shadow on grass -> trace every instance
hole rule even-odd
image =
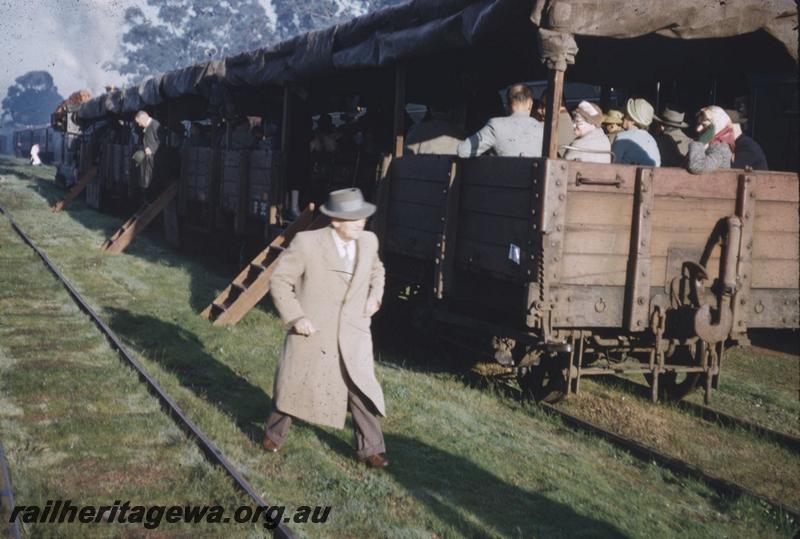
[[[487,537],[486,527],[505,537],[627,537],[612,524],[579,514],[568,506],[550,499],[547,493],[555,493],[557,486],[546,486],[537,492],[510,484],[462,456],[452,454],[415,439],[397,434],[384,434],[392,464],[382,473],[389,473],[404,489],[465,537]],[[316,427],[312,427],[319,439],[344,458],[353,458],[353,448],[331,433]],[[536,461],[520,464],[536,466]],[[480,521],[485,528],[472,522]]]
[[[262,388],[252,384],[207,352],[197,337],[191,332],[178,325],[162,321],[150,316],[133,314],[125,309],[107,309],[110,314],[108,321],[109,327],[141,350],[150,353],[150,357],[168,371],[174,374],[183,386],[189,389],[202,399],[217,406],[220,410],[232,418],[238,429],[254,443],[259,444],[263,436],[263,424],[271,408],[271,399]]]

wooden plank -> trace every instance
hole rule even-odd
[[[447,185],[446,181],[438,182],[420,181],[394,177],[392,183],[390,198],[390,204],[395,201],[406,202],[443,208],[446,201]]]
[[[393,178],[411,178],[424,181],[434,181],[446,184],[451,164],[454,160],[452,157],[439,155],[409,155],[394,160],[391,173]]]
[[[623,321],[625,286],[572,286],[563,284],[551,289],[551,296],[555,306],[553,313],[553,322],[555,326],[578,327],[610,327],[617,328],[622,327]]]
[[[467,211],[461,211],[458,237],[507,247],[511,242],[519,246],[524,246],[528,244],[530,235],[529,224],[527,220],[513,217],[489,215]]]
[[[102,244],[101,249],[112,254],[120,254],[131,243],[137,234],[146,228],[149,224],[176,196],[178,187],[177,182],[173,182],[165,189],[153,203],[144,205],[143,207],[107,240]]]
[[[493,188],[506,187],[530,190],[538,168],[544,163],[541,159],[514,157],[504,157],[484,156],[479,159],[462,160],[458,163],[462,170],[464,186],[485,186]]]
[[[385,243],[385,249],[389,252],[423,260],[427,262],[431,261],[436,255],[436,246],[440,237],[440,233],[421,230],[412,229],[400,226],[390,226],[387,232],[387,237]]]
[[[641,332],[648,328],[650,299],[651,273],[651,225],[653,213],[654,199],[653,169],[640,168],[637,180],[635,198],[634,219],[631,232],[630,253],[627,275],[627,280],[625,306],[625,325],[630,332]]]
[[[546,112],[543,147],[543,155],[551,159],[557,158],[558,142],[558,123],[560,107],[563,94],[564,75],[564,71],[554,70],[550,70],[547,88],[548,103]]]
[[[492,215],[514,217],[520,219],[528,220],[531,208],[530,186],[524,189],[508,188],[498,188],[470,185],[463,185],[461,195],[461,203],[462,211],[472,211]]]
[[[211,320],[217,311],[221,311],[213,321],[215,326],[225,326],[237,324],[269,291],[269,281],[280,256],[289,245],[298,232],[327,225],[327,219],[323,215],[313,221],[314,211],[314,205],[310,204],[301,214],[286,230],[277,237],[263,250],[256,255],[240,272],[226,289],[205,309],[201,312],[201,316]],[[220,305],[221,309],[214,309],[215,305]]]
[[[61,201],[57,202],[52,209],[53,212],[59,212],[68,206],[70,202],[76,198],[97,176],[98,168],[93,166],[83,174],[79,180]]]
[[[444,208],[434,208],[427,206],[398,201],[393,201],[390,210],[388,221],[390,227],[395,224],[403,225],[412,223],[415,229],[423,230],[438,234],[442,232],[444,216]]]
[[[514,282],[526,282],[527,278],[524,267],[510,260],[508,256],[508,247],[473,241],[458,237],[458,250],[455,263],[457,267],[472,272],[487,272],[493,276]],[[522,249],[520,258],[524,260],[529,254],[528,249]]]

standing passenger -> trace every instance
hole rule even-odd
[[[653,116],[656,123],[656,134],[655,138],[660,152],[662,166],[682,167],[685,163],[689,145],[691,140],[682,130],[689,126],[684,121],[685,114],[665,107],[661,118],[658,116]]]
[[[406,148],[411,154],[418,155],[426,154],[449,155],[456,155],[458,146],[466,134],[461,129],[450,122],[447,114],[433,107],[428,107],[429,117],[411,127],[406,136]]]
[[[143,135],[142,140],[144,149],[143,154],[139,157],[133,156],[140,164],[140,180],[139,184],[141,189],[144,202],[149,202],[149,198],[153,196],[151,186],[157,183],[161,160],[159,150],[161,143],[160,123],[152,117],[145,110],[140,110],[136,115],[134,119],[135,123],[143,130]]]
[[[696,130],[697,134],[697,140],[690,143],[688,152],[687,167],[690,173],[698,174],[731,167],[732,158],[736,140],[730,118],[723,109],[717,106],[704,107],[698,114]]]
[[[636,99],[628,99],[623,124],[625,131],[618,134],[612,146],[612,151],[615,156],[615,162],[619,164],[629,164],[658,167],[661,163],[660,155],[656,141],[647,131],[653,119],[654,109],[645,99],[638,98]]]
[[[506,117],[497,117],[490,119],[484,127],[458,145],[457,150],[458,156],[463,158],[482,155],[492,148],[498,156],[541,157],[542,153],[543,133],[543,124],[531,116],[533,101],[532,93],[529,87],[523,84],[515,84],[509,88],[507,95],[511,114]]]
[[[577,137],[567,148],[564,159],[570,160],[599,163],[611,163],[611,145],[608,139],[600,127],[604,116],[599,106],[582,100],[573,112],[574,132]]]

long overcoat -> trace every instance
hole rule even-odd
[[[282,412],[309,422],[340,428],[344,426],[347,409],[348,391],[344,376],[348,377],[373,404],[381,415],[385,415],[384,397],[380,385],[375,377],[370,317],[365,312],[368,298],[382,299],[384,287],[384,267],[378,256],[378,239],[373,233],[364,230],[357,240],[356,259],[351,279],[345,271],[345,262],[338,254],[330,226],[317,230],[298,233],[280,258],[270,280],[271,295],[281,318],[288,331],[275,377],[273,398],[275,407]],[[317,331],[308,337],[293,333],[292,326],[302,317],[309,318]]]

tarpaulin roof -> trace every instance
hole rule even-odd
[[[442,52],[463,50],[522,28],[544,28],[568,35],[607,38],[632,38],[654,34],[682,40],[731,37],[764,30],[781,42],[793,60],[797,63],[797,7],[793,0],[740,0],[732,3],[719,0],[673,0],[667,3],[642,0],[413,0],[407,3],[380,10],[332,27],[300,35],[276,45],[237,55],[221,61],[208,62],[169,72],[123,92],[122,98],[101,96],[83,105],[77,117],[82,120],[97,119],[108,113],[129,113],[142,106],[150,106],[187,96],[200,96],[212,102],[219,102],[224,88],[260,87],[323,77],[339,71],[381,67]],[[659,63],[659,58],[652,57],[650,63]]]

